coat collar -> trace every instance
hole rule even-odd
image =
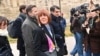
[[[41,25],[42,29],[52,40],[53,42],[54,40],[53,41],[54,37],[54,34],[50,25],[52,36],[50,34],[45,25]]]
[[[19,17],[22,17],[25,21],[26,17],[26,14],[22,13],[21,14],[20,12]]]
[[[57,17],[52,14],[51,13],[51,17],[53,21],[57,21],[57,18],[59,17]]]
[[[64,17],[60,17],[62,16],[57,17],[52,14],[51,13],[51,17],[53,21],[59,21]]]
[[[33,22],[37,24],[38,26],[38,22],[36,18],[37,17],[33,17],[33,18],[27,15],[28,19]]]

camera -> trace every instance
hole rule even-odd
[[[85,14],[89,12],[90,12],[87,8],[87,6],[83,5],[80,6],[81,9],[79,10],[80,14]]]

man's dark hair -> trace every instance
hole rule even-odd
[[[28,7],[27,5],[26,12],[28,15],[28,12],[31,12],[32,8],[37,6],[35,5],[29,5]]]
[[[55,7],[57,9],[61,9],[59,8],[61,7],[55,5],[51,6],[50,11],[53,12],[55,11]]]
[[[22,11],[22,10],[26,8],[26,5],[20,5],[19,10],[21,13]]]

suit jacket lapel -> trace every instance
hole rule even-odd
[[[54,31],[51,25],[50,26],[52,34],[52,36],[54,44],[55,44],[56,39],[55,41],[54,38],[55,38]]]
[[[53,35],[52,37],[46,27],[44,27],[44,30],[46,34],[50,37],[53,42],[54,42],[53,37]],[[52,36],[53,34],[51,30]]]

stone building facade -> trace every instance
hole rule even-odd
[[[49,10],[49,9],[52,5],[56,5],[61,6],[61,10],[64,14],[64,17],[68,19],[70,14],[69,13],[69,12],[71,8],[79,5],[87,2],[87,3],[91,0],[4,0],[0,0],[0,15],[6,16],[8,19],[14,19],[18,16],[19,12],[18,10],[20,5],[24,4],[28,5],[31,4],[35,5],[39,8],[45,8]],[[100,1],[100,0],[93,0],[95,4],[96,3],[99,3]],[[61,2],[59,4],[59,1]],[[60,4],[61,4],[62,5],[58,5]]]

